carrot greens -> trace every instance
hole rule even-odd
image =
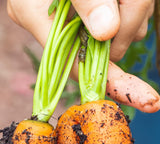
[[[81,104],[88,103],[86,102],[94,101],[102,99],[105,99],[106,84],[107,80],[107,76],[109,60],[109,56],[110,40],[103,42],[98,41],[96,40],[88,34],[86,32],[86,35],[81,35],[81,41],[85,39],[86,39],[87,46],[85,43],[83,46],[82,45],[79,55],[80,60],[79,63],[79,82],[81,94]],[[83,38],[85,37],[90,37],[88,38]]]
[[[59,0],[53,0],[53,1],[50,6],[48,10],[48,15],[50,16],[52,14],[55,9],[56,8],[57,8],[59,4]]]
[[[35,118],[40,121],[46,122],[49,120],[53,113],[56,107],[60,97],[62,93],[68,78],[73,63],[77,53],[80,46],[80,40],[79,36],[77,36],[78,31],[81,24],[82,23],[80,17],[76,17],[68,24],[64,27],[64,24],[68,14],[71,4],[70,0],[61,0],[58,5],[56,3],[56,12],[55,16],[46,44],[40,65],[35,88],[33,102],[33,110],[32,117]],[[51,6],[49,9],[54,5],[55,7],[56,0],[53,5],[53,2]],[[73,44],[73,49],[72,47]]]
[[[76,15],[64,28],[64,26],[71,4],[70,0],[62,0],[59,2],[58,0],[54,0],[49,9],[49,16],[56,7],[55,17],[48,37],[40,65],[35,88],[33,102],[33,109],[32,118],[33,118],[39,121],[47,122],[52,115],[56,107],[61,96],[66,83],[75,58],[79,48],[81,46],[79,54],[80,61],[79,62],[79,80],[81,95],[81,102],[82,104],[87,102],[101,99],[105,99],[105,95],[107,76],[108,67],[109,59],[109,53],[110,41],[102,42],[96,40],[83,28],[79,31],[82,22],[79,16]]]

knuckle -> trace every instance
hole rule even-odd
[[[111,55],[111,58],[110,58],[113,62],[117,62],[121,60],[123,58],[124,54],[124,52],[120,53],[119,53]]]
[[[8,0],[7,3],[7,13],[10,18],[16,23],[20,25],[19,21],[18,21],[16,16],[14,12],[14,10],[11,3],[11,0]]]
[[[123,58],[125,53],[120,53],[122,54],[119,54],[118,58],[117,56],[117,61],[119,61]]]
[[[142,8],[143,8],[147,10],[154,1],[155,0],[142,0],[141,2],[140,0],[140,5],[138,5]]]
[[[12,13],[11,8],[8,0],[7,5],[7,12],[10,17],[12,16]]]
[[[15,17],[13,12],[12,9],[11,5],[10,2],[11,4],[10,0],[8,0],[7,3],[7,13],[10,18],[15,21]]]
[[[148,12],[148,16],[149,18],[153,15],[155,2],[154,0],[150,7]]]
[[[124,56],[129,46],[131,41],[129,40],[124,41],[119,39],[118,37],[115,42],[114,40],[111,45],[110,53],[110,57],[111,61],[116,62],[120,61]]]
[[[140,41],[141,40],[146,36],[147,32],[147,27],[143,28],[140,28],[137,33],[135,37],[134,41]]]

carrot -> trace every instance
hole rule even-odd
[[[78,143],[83,144],[81,143],[88,144],[103,144],[101,143],[110,144],[118,144],[122,143],[125,144],[129,144],[133,143],[133,141],[131,133],[128,124],[124,115],[121,109],[113,102],[105,100],[97,100],[99,101],[95,101],[89,102],[80,106],[73,106],[68,109],[60,118],[57,125],[56,132],[57,137],[56,142],[62,144],[69,144],[67,143],[73,144]]]
[[[75,143],[89,143],[106,143],[110,144],[114,143],[118,144],[119,143],[133,143],[132,135],[126,119],[120,107],[113,102],[105,100],[105,96],[109,61],[109,56],[110,40],[102,42],[96,40],[82,28],[80,32],[80,36],[77,35],[82,22],[79,16],[76,16],[64,29],[63,27],[71,4],[70,0],[61,0],[58,4],[55,17],[45,48],[39,70],[33,98],[33,110],[31,120],[25,120],[19,123],[15,131],[12,139],[14,144],[19,143],[35,144],[38,143],[58,143],[62,144]],[[79,54],[79,82],[81,94],[81,106],[74,106],[68,109],[60,118],[54,131],[53,128],[48,122],[56,107],[66,83],[73,63],[80,45],[81,47]],[[72,46],[72,52],[70,50]]]
[[[65,21],[70,8],[71,4],[70,0],[61,0],[58,5],[56,11],[55,17],[51,28],[45,48],[42,58],[38,73],[37,80],[34,92],[33,103],[33,110],[31,120],[27,120],[21,121],[14,132],[14,135],[12,139],[13,144],[21,143],[27,144],[48,143],[52,143],[53,139],[52,140],[54,133],[53,128],[48,122],[52,115],[56,107],[64,88],[66,83],[75,58],[77,53],[80,46],[80,39],[77,35],[79,29],[82,22],[79,16],[75,17],[64,27]],[[72,51],[71,49],[72,46]]]
[[[106,85],[107,81],[107,76],[109,61],[109,56],[110,40],[104,42],[100,42],[96,40],[87,33],[81,28],[80,34],[82,45],[79,54],[79,83],[81,95],[81,106],[73,106],[66,111],[60,118],[58,122],[57,126],[55,130],[55,143],[68,144],[76,143],[85,144],[97,144],[101,143],[110,144],[114,144],[114,143],[118,144],[122,143],[131,144],[134,142],[132,137],[128,123],[122,111],[118,105],[111,101],[104,100],[105,98]]]
[[[40,122],[32,120],[24,120],[20,122],[17,127],[15,131],[12,140],[13,138],[14,144],[35,144],[37,143],[50,144],[54,141],[53,136],[53,130],[54,128],[50,124],[42,122]]]

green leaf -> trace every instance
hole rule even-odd
[[[48,10],[48,14],[49,16],[53,13],[54,9],[58,7],[59,3],[59,0],[53,0],[53,1],[50,6]]]
[[[29,87],[34,90],[35,88],[35,84],[33,84]]]
[[[68,107],[72,105],[72,103],[73,105],[75,101],[79,98],[80,98],[80,92],[78,91],[77,91],[70,93],[70,94],[67,100],[66,101],[65,106]]]
[[[66,99],[65,106],[67,107],[73,104],[76,100],[76,99],[80,98],[80,91],[78,90],[76,90],[71,92],[65,91],[63,92],[61,97],[62,99]]]
[[[40,62],[33,52],[27,47],[24,47],[24,52],[28,55],[31,60],[33,65],[36,72],[37,74],[39,69],[40,63]]]
[[[67,84],[71,84],[72,85],[77,89],[79,89],[79,83],[71,79],[68,79]]]

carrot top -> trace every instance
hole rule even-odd
[[[34,93],[33,102],[33,108],[32,119],[37,119],[35,120],[46,122],[49,120],[53,113],[56,107],[64,88],[66,83],[69,76],[70,71],[78,50],[80,46],[80,38],[76,36],[78,32],[80,26],[82,22],[81,21],[80,17],[76,16],[78,17],[73,18],[71,22],[64,27],[64,24],[68,14],[71,4],[70,0],[62,0],[58,3],[60,4],[56,3],[56,12],[55,16],[46,44],[44,51],[39,69],[37,80]],[[72,44],[73,45],[72,52],[71,50]],[[69,55],[70,52],[70,57]]]
[[[82,22],[79,16],[75,16],[64,28],[64,24],[68,14],[71,4],[70,0],[62,0],[59,2],[55,2],[51,5],[49,14],[56,8],[55,16],[46,44],[44,51],[39,69],[37,80],[34,93],[33,102],[33,108],[32,119],[45,122],[49,120],[53,113],[56,107],[61,96],[66,83],[69,76],[70,71],[79,48],[81,45],[79,56],[80,60],[79,65],[79,80],[81,95],[81,104],[91,101],[93,101],[105,98],[105,92],[106,88],[107,76],[109,57],[109,53],[110,41],[100,42],[94,39],[89,33],[82,29],[79,31]],[[80,33],[77,37],[78,31]]]
[[[110,41],[110,40],[103,42],[98,41],[93,38],[88,32],[84,32],[84,28],[83,30],[83,35],[81,35],[81,41],[83,41],[85,40],[86,42],[87,43],[83,42],[83,46],[81,48],[79,55],[79,82],[81,94],[81,104],[92,101],[101,100],[105,99],[105,95],[107,79],[108,66],[109,62]]]

